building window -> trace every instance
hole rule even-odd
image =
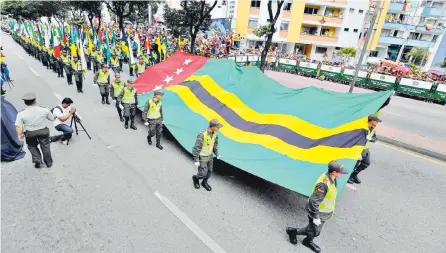
[[[344,28],[344,31],[348,32],[349,30],[349,28]]]
[[[363,13],[365,11],[360,9],[359,8],[358,13]]]
[[[257,28],[258,24],[258,20],[249,20],[248,23],[248,28],[255,28],[253,29]]]
[[[315,35],[317,31],[317,28],[315,27],[302,27],[302,33],[304,34]]]
[[[340,50],[342,48],[339,47],[335,47],[335,50]]]
[[[349,11],[350,13],[354,13],[354,8],[350,8]]]
[[[280,25],[280,31],[288,31],[289,23],[290,22],[282,22]]]
[[[434,43],[438,41],[437,40],[439,36],[440,35],[434,35],[432,39],[432,43],[433,41]]]
[[[292,3],[284,3],[283,7],[284,5],[283,10],[288,11],[292,10],[291,9],[291,7]]]
[[[417,33],[411,32],[409,36],[409,39],[417,40],[421,38],[421,34],[419,33]]]
[[[443,3],[439,2],[436,2],[432,4],[432,8],[436,8],[441,9],[443,8]]]
[[[369,56],[370,57],[378,57],[378,51],[370,51]]]
[[[318,8],[306,7],[304,9],[304,13],[306,14],[317,15],[319,9]]]
[[[358,31],[358,29],[354,29],[353,32],[357,33]]]
[[[260,5],[261,1],[259,0],[251,0],[251,7],[254,8],[260,8]]]
[[[316,51],[315,49],[316,54],[325,54],[327,52],[327,48],[323,47],[316,47]]]

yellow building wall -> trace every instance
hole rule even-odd
[[[377,45],[378,45],[382,30],[389,8],[390,4],[390,0],[382,0],[381,3],[381,13],[377,13],[379,18],[375,24],[375,28],[376,28],[375,32],[371,35],[372,37],[369,42],[369,45],[367,46],[367,50],[376,50]]]
[[[307,44],[306,46],[305,44],[305,55],[310,58],[311,56],[312,46],[311,44]]]
[[[291,7],[291,14],[289,27],[288,32],[288,38],[287,36],[288,42],[298,43],[297,42],[299,41],[299,37],[301,32],[301,24],[302,24],[305,5],[305,1],[303,0],[293,0],[293,3]],[[249,5],[249,3],[251,2],[247,1]]]
[[[246,37],[247,35],[248,28],[248,24],[250,9],[250,1],[238,1],[237,11],[236,26],[236,32],[242,36],[242,37]]]

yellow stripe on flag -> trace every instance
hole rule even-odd
[[[367,116],[331,129],[312,124],[306,121],[292,115],[280,114],[265,114],[259,113],[250,108],[234,94],[227,91],[222,88],[208,75],[202,75],[200,76],[191,76],[185,80],[188,81],[197,81],[213,96],[230,109],[237,113],[244,120],[260,124],[269,124],[283,126],[303,136],[313,139],[319,139],[341,133],[359,129],[363,129],[367,130]]]
[[[209,121],[212,119],[216,119],[225,126],[219,130],[221,133],[230,139],[237,142],[261,145],[266,148],[287,156],[293,159],[315,163],[326,164],[335,159],[348,159],[357,160],[364,147],[362,146],[354,146],[350,148],[340,148],[323,146],[322,145],[307,149],[303,149],[287,143],[274,136],[246,132],[232,126],[223,118],[218,114],[202,103],[192,92],[188,87],[181,85],[172,85],[166,88],[166,89],[177,94],[189,108],[189,109],[198,114],[201,115]]]

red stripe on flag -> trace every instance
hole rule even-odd
[[[165,88],[174,84],[178,84],[182,82],[198,70],[201,69],[208,59],[209,58],[202,57],[181,52],[176,52],[175,54],[160,63],[150,67],[141,75],[138,78],[134,83],[134,85],[137,90],[138,94],[150,92],[158,88]]]

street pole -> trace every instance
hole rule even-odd
[[[151,15],[152,16],[151,4],[149,1],[148,6],[148,23],[151,24],[152,24],[152,19]]]
[[[380,13],[381,6],[381,2],[382,1],[378,0],[376,5],[376,9],[369,26],[367,34],[365,40],[357,65],[349,90],[351,94],[355,85],[360,68],[369,44],[369,43],[375,24],[378,14],[379,11]]]

